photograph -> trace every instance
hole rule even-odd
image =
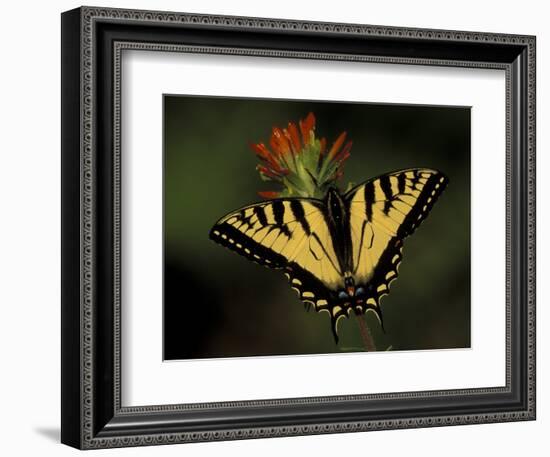
[[[290,100],[163,94],[164,192],[164,360],[340,353],[352,352],[466,349],[471,345],[470,258],[470,141],[471,107],[360,103],[346,101]]]

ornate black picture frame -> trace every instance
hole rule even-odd
[[[535,419],[535,37],[527,36],[253,18],[216,16],[82,7],[62,14],[62,443],[82,449],[391,429]],[[500,69],[506,72],[506,200],[506,385],[501,387],[380,394],[349,395],[235,402],[127,407],[121,406],[120,207],[120,68],[121,52],[126,49],[316,59]]]

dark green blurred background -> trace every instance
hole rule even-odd
[[[164,359],[175,359],[286,354],[326,353],[362,350],[363,346],[356,318],[342,320],[339,324],[340,343],[336,347],[331,333],[329,316],[325,313],[307,312],[281,272],[262,267],[208,240],[209,230],[219,217],[244,205],[259,201],[257,190],[277,190],[273,184],[262,182],[254,168],[258,161],[248,146],[252,142],[268,142],[272,126],[286,127],[289,121],[302,120],[311,110],[316,116],[316,136],[326,137],[329,147],[341,131],[347,131],[353,145],[342,182],[344,186],[350,181],[358,183],[383,173],[409,167],[429,167],[439,169],[451,179],[449,185],[417,232],[405,242],[399,278],[392,283],[391,294],[381,298],[386,333],[382,332],[373,313],[367,313],[367,321],[379,350],[392,346],[393,350],[470,347],[470,108],[393,105],[182,96],[164,96],[165,186]]]

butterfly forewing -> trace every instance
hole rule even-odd
[[[324,309],[333,298],[333,292],[343,285],[342,275],[327,224],[323,201],[312,199],[278,199],[264,202],[242,208],[223,217],[215,224],[210,233],[210,237],[215,241],[260,264],[273,268],[285,270],[292,287],[297,291],[302,301],[313,304],[316,310]]]

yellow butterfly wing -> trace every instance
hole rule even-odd
[[[355,312],[365,312],[369,308],[374,310],[381,322],[382,318],[379,306],[380,298],[389,292],[390,283],[397,278],[399,265],[401,261],[403,240],[413,232],[427,216],[435,202],[448,183],[447,177],[437,170],[427,169],[407,169],[380,176],[357,186],[344,195],[349,207],[350,225],[354,268],[353,275],[356,286],[364,291],[364,300],[356,305]]]
[[[210,239],[262,265],[276,269],[283,269],[292,286],[298,293],[302,301],[307,304],[312,304],[317,311],[325,310],[330,312],[330,305],[334,291],[343,286],[342,274],[327,225],[323,202],[315,199],[295,198],[284,198],[259,203],[242,208],[223,217],[210,230]]]

